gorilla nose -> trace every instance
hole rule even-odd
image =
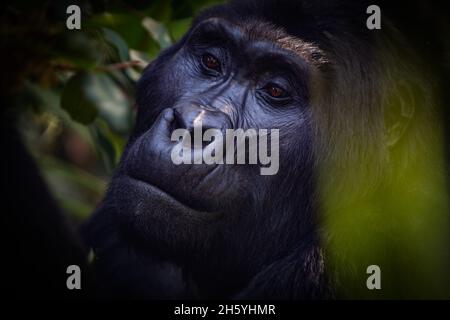
[[[177,130],[179,128],[186,129],[193,134],[194,130],[194,127],[202,127],[202,134],[209,129],[219,129],[224,133],[226,129],[231,128],[231,122],[228,116],[222,112],[214,110],[207,109],[199,106],[193,105],[187,105],[174,108],[174,113],[176,126]]]

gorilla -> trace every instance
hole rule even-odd
[[[144,71],[137,88],[137,120],[107,194],[84,230],[87,241],[95,252],[95,270],[102,296],[167,299],[180,298],[218,298],[241,299],[279,298],[286,299],[335,297],[339,283],[354,276],[365,287],[366,267],[371,264],[386,265],[395,254],[384,250],[387,243],[399,235],[395,232],[387,234],[385,225],[394,226],[405,220],[392,218],[402,205],[392,199],[414,199],[430,205],[434,200],[419,192],[408,193],[402,186],[429,182],[428,186],[440,186],[439,178],[422,175],[429,160],[437,158],[439,130],[427,130],[439,123],[435,117],[432,92],[417,65],[415,54],[403,36],[385,18],[382,30],[369,30],[366,26],[368,1],[266,1],[236,1],[206,9],[193,22],[191,27],[181,40],[161,53]],[[192,130],[198,117],[205,128],[230,129],[278,129],[280,167],[276,175],[261,175],[256,165],[200,164],[175,164],[171,161],[172,131],[179,128]],[[424,216],[410,205],[408,213],[419,218]],[[358,244],[367,242],[367,253]],[[355,253],[354,265],[348,257]],[[379,257],[380,261],[371,261],[370,257]],[[349,242],[356,250],[348,249]],[[382,245],[375,239],[384,239]]]

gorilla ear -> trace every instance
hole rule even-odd
[[[417,86],[410,82],[404,81],[400,81],[391,91],[385,104],[384,114],[385,126],[385,139],[387,146],[391,147],[397,144],[397,142],[401,139],[408,127],[415,114],[416,108],[423,96],[422,90]]]

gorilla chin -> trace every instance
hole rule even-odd
[[[180,201],[170,194],[147,182],[126,176],[116,177],[116,182],[124,189],[131,193],[126,193],[124,197],[120,195],[120,191],[115,195],[119,201],[118,204],[119,209],[121,206],[120,202],[137,217],[141,215],[150,214],[156,217],[162,215],[166,216],[169,215],[175,217],[181,215],[186,215],[188,219],[197,219],[200,221],[204,220],[206,222],[213,219],[217,219],[222,215],[218,212],[211,212],[202,210],[198,208],[192,208]],[[129,204],[123,202],[128,199]],[[132,205],[132,204],[134,204],[134,210]]]
[[[134,236],[146,242],[158,241],[161,246],[173,246],[174,244],[168,242],[164,244],[164,239],[170,239],[171,242],[178,238],[178,242],[188,241],[188,239],[182,239],[180,230],[188,228],[194,228],[199,229],[194,232],[202,232],[201,229],[217,222],[222,218],[222,214],[218,212],[210,212],[192,208],[176,199],[175,197],[153,185],[143,181],[125,175],[115,178],[111,189],[112,197],[117,201],[115,207],[118,214],[127,212],[121,219],[134,232]],[[149,226],[157,232],[149,232]],[[113,186],[117,184],[117,189]],[[172,237],[169,235],[173,233]]]

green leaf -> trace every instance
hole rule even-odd
[[[170,35],[173,41],[177,41],[181,39],[183,35],[187,32],[192,22],[192,18],[188,18],[184,19],[181,19],[172,21],[166,24]]]
[[[157,42],[150,36],[141,23],[142,18],[133,14],[127,13],[114,13],[108,12],[95,16],[89,20],[87,24],[91,26],[99,26],[106,27],[118,33],[124,40],[127,44],[129,48],[146,52],[154,56],[159,52],[160,48]]]
[[[154,40],[156,40],[162,49],[164,49],[172,45],[172,42],[168,31],[163,24],[151,18],[147,17],[142,20],[142,24],[145,29],[147,30]]]
[[[110,126],[116,131],[121,132],[128,132],[131,126],[132,120],[131,106],[122,89],[118,87],[109,75],[101,73],[92,74],[82,72],[70,78],[63,91],[61,102],[61,106],[71,115],[72,119],[83,124],[90,124],[98,115],[107,121]]]
[[[86,90],[89,90],[89,95],[95,102],[99,112],[99,116],[106,120],[111,127],[116,131],[121,132],[129,132],[132,122],[131,105],[121,88],[120,89],[108,74],[95,74],[91,79],[91,86]]]
[[[125,61],[129,60],[129,49],[127,44],[124,40],[119,34],[112,30],[108,28],[102,28],[104,33],[105,39],[116,48],[118,55],[118,56],[121,61]]]
[[[88,32],[81,31],[77,32],[68,32],[66,31],[56,37],[55,41],[56,45],[52,52],[50,54],[55,58],[68,61],[84,69],[89,69],[99,64],[102,57],[102,53],[98,46],[98,43],[95,38]]]
[[[116,166],[118,158],[117,148],[115,144],[115,140],[105,123],[98,121],[94,125],[89,127],[93,138],[96,142],[95,145],[103,161],[106,170],[108,174],[112,174]]]
[[[72,119],[83,124],[89,124],[95,119],[97,112],[96,103],[89,94],[88,88],[91,81],[91,76],[86,73],[79,73],[69,79],[64,88],[61,98],[61,107],[69,113]]]

